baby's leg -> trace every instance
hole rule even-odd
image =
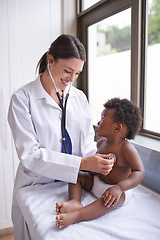
[[[83,207],[81,203],[81,195],[82,189],[87,190],[85,191],[89,191],[92,189],[93,183],[93,177],[90,173],[86,172],[80,172],[78,178],[77,183],[75,184],[69,184],[69,199],[71,200],[64,202],[60,202],[56,203],[56,210],[58,214],[63,213],[68,213],[72,211],[74,211]]]
[[[105,208],[104,203],[102,197],[98,199],[94,202],[88,205],[87,206],[69,213],[63,214],[58,215],[56,218],[56,226],[60,229],[62,229],[66,227],[71,224],[76,223],[83,221],[87,221],[92,220],[104,215],[114,209],[122,205],[125,199],[125,194],[123,193],[120,198],[116,206],[106,207]]]
[[[78,176],[77,183],[75,184],[71,184],[70,182],[69,187],[69,199],[73,199],[78,201],[81,202],[81,197],[82,189],[86,190],[87,191],[91,191],[91,190],[93,186],[94,177],[88,172],[84,172],[80,171]]]

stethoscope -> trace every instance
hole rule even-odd
[[[63,106],[62,98],[61,98],[56,86],[56,85],[53,78],[49,68],[49,64],[48,62],[47,67],[48,71],[50,76],[55,88],[57,97],[58,97],[60,104],[60,105],[62,109],[62,113],[61,126],[62,140],[64,147],[66,153],[68,154],[68,152],[66,140],[65,126],[66,118],[66,109],[67,101],[69,96],[69,92],[72,84],[70,82],[70,85],[67,95],[66,95],[64,104]]]

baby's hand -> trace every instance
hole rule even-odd
[[[118,185],[114,185],[114,186],[109,188],[103,193],[102,198],[104,202],[104,204],[106,207],[115,206],[119,200],[121,195],[123,192],[120,186]]]

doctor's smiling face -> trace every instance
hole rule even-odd
[[[73,58],[64,59],[60,58],[57,60],[54,59],[52,55],[48,56],[49,67],[54,80],[57,88],[59,90],[65,90],[65,88],[77,78],[82,71],[83,69],[84,61],[80,59],[72,57]]]

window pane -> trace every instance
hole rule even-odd
[[[160,0],[149,0],[148,3],[149,4],[148,9],[148,39],[147,60],[147,66],[145,84],[145,101],[144,105],[145,107],[144,124],[144,128],[151,131],[155,132],[160,133],[160,126],[159,122],[160,116],[160,106],[159,108],[160,100]]]
[[[82,5],[81,3],[82,7],[81,11],[82,10],[83,11],[90,7],[96,3],[100,1],[101,0],[81,0]]]
[[[91,108],[93,123],[96,125],[100,118],[104,103],[109,99],[115,97],[126,98],[130,99],[130,70],[131,62],[130,58],[131,40],[131,9],[128,9],[105,19],[89,27],[88,28],[88,78],[89,100]]]

